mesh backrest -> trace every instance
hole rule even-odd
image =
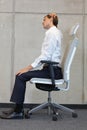
[[[64,62],[63,71],[64,80],[68,81],[70,77],[70,70],[71,64],[73,60],[76,50],[78,43],[78,38],[74,38],[74,39],[70,45],[69,50],[67,54],[66,58]]]

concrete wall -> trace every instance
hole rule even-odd
[[[87,1],[85,0],[32,0],[0,0],[0,102],[3,103],[9,103],[9,101],[13,86],[14,82],[15,74],[18,70],[28,65],[33,62],[34,59],[40,54],[40,50],[41,46],[44,36],[44,30],[42,27],[42,22],[43,16],[50,12],[55,12],[58,14],[59,18],[59,28],[62,30],[63,34],[63,45],[64,49],[65,47],[69,41],[69,31],[72,26],[76,23],[80,23],[80,27],[78,33],[79,40],[79,44],[74,61],[73,62],[71,70],[71,77],[70,90],[67,92],[56,92],[52,93],[52,95],[55,101],[60,103],[73,104],[80,104],[87,103],[87,75],[86,71],[87,61],[87,35],[86,37],[87,31],[87,27],[86,29],[87,23]],[[28,103],[40,103],[46,100],[47,93],[37,90],[34,85],[32,85],[28,82],[27,84],[25,102]]]

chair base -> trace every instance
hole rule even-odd
[[[53,111],[53,115],[58,115],[57,109],[58,110],[59,109],[60,110],[68,112],[72,114],[72,117],[76,118],[78,116],[75,112],[75,111],[62,105],[54,103],[51,102],[51,99],[50,92],[48,92],[48,102],[42,104],[34,108],[27,112],[26,117],[26,118],[30,118],[30,115],[35,112],[45,108],[49,108],[47,109],[48,111],[48,115],[52,114],[51,113],[51,111]],[[53,117],[53,120],[57,120],[57,117]]]
[[[75,111],[62,105],[54,103],[50,103],[46,102],[48,103],[44,103],[30,110],[29,113],[30,115],[32,113],[40,110],[48,107],[48,113],[50,116],[51,112],[50,114],[51,110],[54,112],[55,112],[55,110],[59,109],[63,111],[65,111],[71,113],[75,113]]]

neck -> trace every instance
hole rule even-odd
[[[47,28],[49,29],[55,25],[51,25]]]

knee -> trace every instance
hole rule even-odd
[[[25,74],[20,74],[22,75],[16,75],[16,80],[26,81],[26,79]]]
[[[22,79],[22,76],[20,75],[16,75],[16,80]]]

